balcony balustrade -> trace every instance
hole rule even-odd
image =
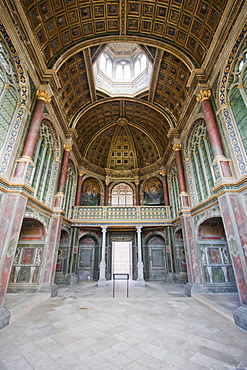
[[[73,218],[74,222],[94,222],[99,224],[103,223],[122,222],[130,223],[128,222],[138,223],[155,222],[160,223],[171,221],[171,213],[170,206],[121,206],[117,207],[107,206],[75,206],[74,209]]]

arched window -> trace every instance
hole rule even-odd
[[[76,186],[76,173],[74,165],[72,161],[69,161],[68,165],[66,181],[64,197],[64,201],[63,210],[65,211],[66,217],[70,218],[72,210],[72,205],[74,205],[75,194]]]
[[[170,197],[171,209],[173,219],[174,218],[178,216],[178,212],[181,207],[181,200],[179,194],[180,194],[177,175],[177,170],[176,163],[174,162],[171,167],[168,176],[168,181]]]
[[[121,183],[117,185],[112,189],[111,205],[114,206],[133,206],[133,191],[131,187],[127,184],[123,183]]]
[[[199,202],[203,201],[203,200],[208,198],[211,194],[211,189],[214,185],[213,180],[211,168],[210,166],[213,160],[213,156],[212,149],[210,145],[207,133],[206,124],[204,120],[200,120],[194,129],[192,135],[189,146],[190,158],[196,190],[197,190],[197,197]]]
[[[17,75],[15,71],[15,67],[9,52],[3,41],[0,36],[0,150],[2,148],[8,132],[9,127],[12,121],[16,111],[17,107],[18,99],[19,101],[18,94],[19,88]]]
[[[33,161],[35,166],[35,170],[32,182],[32,186],[34,189],[34,196],[46,204],[46,199],[49,188],[56,151],[55,138],[52,130],[49,124],[49,120],[43,120],[41,123],[39,135],[39,139],[37,140],[34,152]]]
[[[231,109],[238,127],[239,131],[245,149],[247,152],[247,124],[246,126],[247,118],[247,47],[246,42],[240,52],[237,58],[230,77],[229,80],[229,86],[228,99],[230,103]]]

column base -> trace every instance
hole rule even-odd
[[[233,316],[235,324],[240,327],[246,331],[247,331],[247,306],[243,305],[239,307],[233,312]]]
[[[2,306],[0,306],[0,330],[9,325],[10,319],[11,314],[10,311],[9,311]]]
[[[99,279],[98,281],[98,285],[99,287],[103,287],[106,286],[106,279]]]
[[[185,291],[184,289],[184,295],[187,297],[191,297],[191,293],[192,285],[191,283],[187,283],[184,287]]]
[[[51,295],[51,297],[56,297],[57,295],[58,290],[58,286],[54,283],[49,283],[45,284],[41,284],[38,289],[38,293],[50,293]]]
[[[67,274],[65,277],[65,284],[68,285],[74,285],[78,284],[78,275],[73,273],[69,273],[71,274]]]
[[[145,286],[145,280],[143,279],[137,279],[137,286]]]

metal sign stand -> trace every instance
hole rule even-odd
[[[113,276],[113,297],[114,299],[115,291],[115,281],[118,280],[126,280],[127,284],[127,299],[129,295],[129,274],[121,273],[114,273]]]

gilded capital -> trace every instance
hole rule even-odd
[[[173,149],[174,151],[178,151],[181,150],[181,143],[179,142],[175,142],[173,145]]]
[[[200,92],[196,98],[196,99],[198,102],[202,102],[204,100],[209,100],[211,95],[211,91],[209,90],[200,90]]]
[[[65,151],[69,151],[69,153],[72,149],[72,145],[67,143],[65,144],[64,145],[64,149]]]
[[[51,101],[51,97],[49,95],[47,91],[38,90],[37,89],[36,94],[37,99],[44,101],[45,103],[49,103]]]
[[[133,180],[135,181],[135,185],[138,186],[139,184],[139,180],[137,179]]]
[[[165,175],[166,177],[166,172],[167,171],[164,170],[160,171],[160,175],[164,177]]]
[[[83,170],[79,170],[79,174],[78,172],[79,176],[83,176],[85,172]],[[71,148],[72,150],[72,145]]]

